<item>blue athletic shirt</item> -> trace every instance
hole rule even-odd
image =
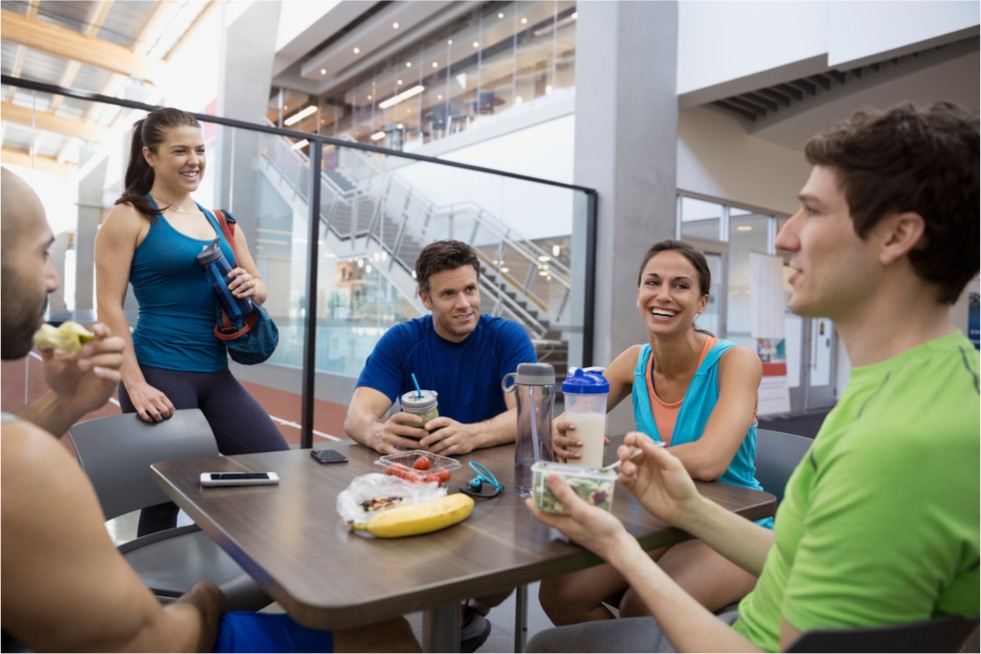
[[[695,441],[700,438],[719,398],[718,365],[722,355],[737,344],[721,338],[708,352],[691,381],[683,399],[671,440],[672,446]],[[632,391],[632,399],[637,430],[658,441],[662,440],[654,420],[646,381],[648,360],[652,352],[650,344],[644,344],[639,354]],[[726,472],[717,480],[755,490],[764,490],[755,477],[755,464],[757,445],[757,424],[754,420]],[[756,521],[760,525],[773,529],[773,517]]]
[[[397,404],[401,395],[415,389],[411,374],[415,374],[421,388],[437,392],[439,414],[465,424],[471,424],[492,418],[507,410],[501,389],[501,381],[506,374],[515,372],[519,363],[537,361],[535,350],[525,330],[515,322],[503,318],[480,315],[475,331],[458,344],[444,339],[436,333],[431,314],[392,327],[381,338],[368,358],[356,386],[370,387],[384,394]]]
[[[130,270],[130,282],[139,306],[138,320],[132,336],[137,359],[140,364],[163,369],[188,372],[216,372],[228,368],[226,346],[212,334],[216,323],[216,296],[195,257],[213,239],[199,240],[182,234],[169,224],[162,214],[158,213],[142,243],[136,248]],[[234,260],[232,248],[222,234],[218,221],[211,212],[198,205],[216,231],[222,252],[230,263]]]

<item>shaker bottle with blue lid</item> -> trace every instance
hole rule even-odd
[[[527,497],[532,494],[532,466],[538,461],[552,461],[552,415],[555,391],[555,372],[553,366],[547,363],[520,363],[517,368],[517,372],[506,374],[502,381],[502,391],[515,393],[517,408],[517,425],[515,455],[515,484],[520,496]]]
[[[610,386],[600,369],[590,369],[572,368],[562,384],[565,406],[565,419],[575,425],[575,430],[566,433],[567,436],[574,437],[582,442],[581,448],[568,448],[582,453],[580,459],[570,459],[569,462],[592,468],[601,468],[603,464],[607,409],[607,402]]]
[[[219,246],[219,239],[216,238],[196,255],[197,262],[201,265],[210,284],[224,310],[232,321],[240,321],[253,311],[252,301],[248,298],[238,298],[234,296],[227,286],[231,280],[227,277],[231,269]]]

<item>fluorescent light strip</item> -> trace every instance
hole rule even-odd
[[[418,85],[392,97],[385,101],[381,102],[378,106],[383,109],[389,108],[402,101],[418,95],[426,89],[422,85]]]
[[[309,106],[285,120],[284,123],[287,126],[291,126],[317,111],[317,105],[309,105]]]
[[[371,139],[376,141],[385,138],[386,135],[384,131],[380,131],[371,135]]]
[[[309,142],[306,138],[302,140],[297,142],[291,145],[290,149],[294,151],[301,149],[309,144]]]

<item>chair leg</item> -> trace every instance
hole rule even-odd
[[[527,638],[527,585],[521,585],[516,588],[515,620],[514,623],[514,652],[519,653],[524,651]]]

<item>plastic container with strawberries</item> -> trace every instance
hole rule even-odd
[[[452,458],[427,452],[423,450],[412,450],[383,456],[376,460],[375,464],[381,466],[386,474],[395,476],[411,482],[423,483],[435,482],[442,486],[446,486],[454,470],[458,469],[461,465],[458,461]]]

